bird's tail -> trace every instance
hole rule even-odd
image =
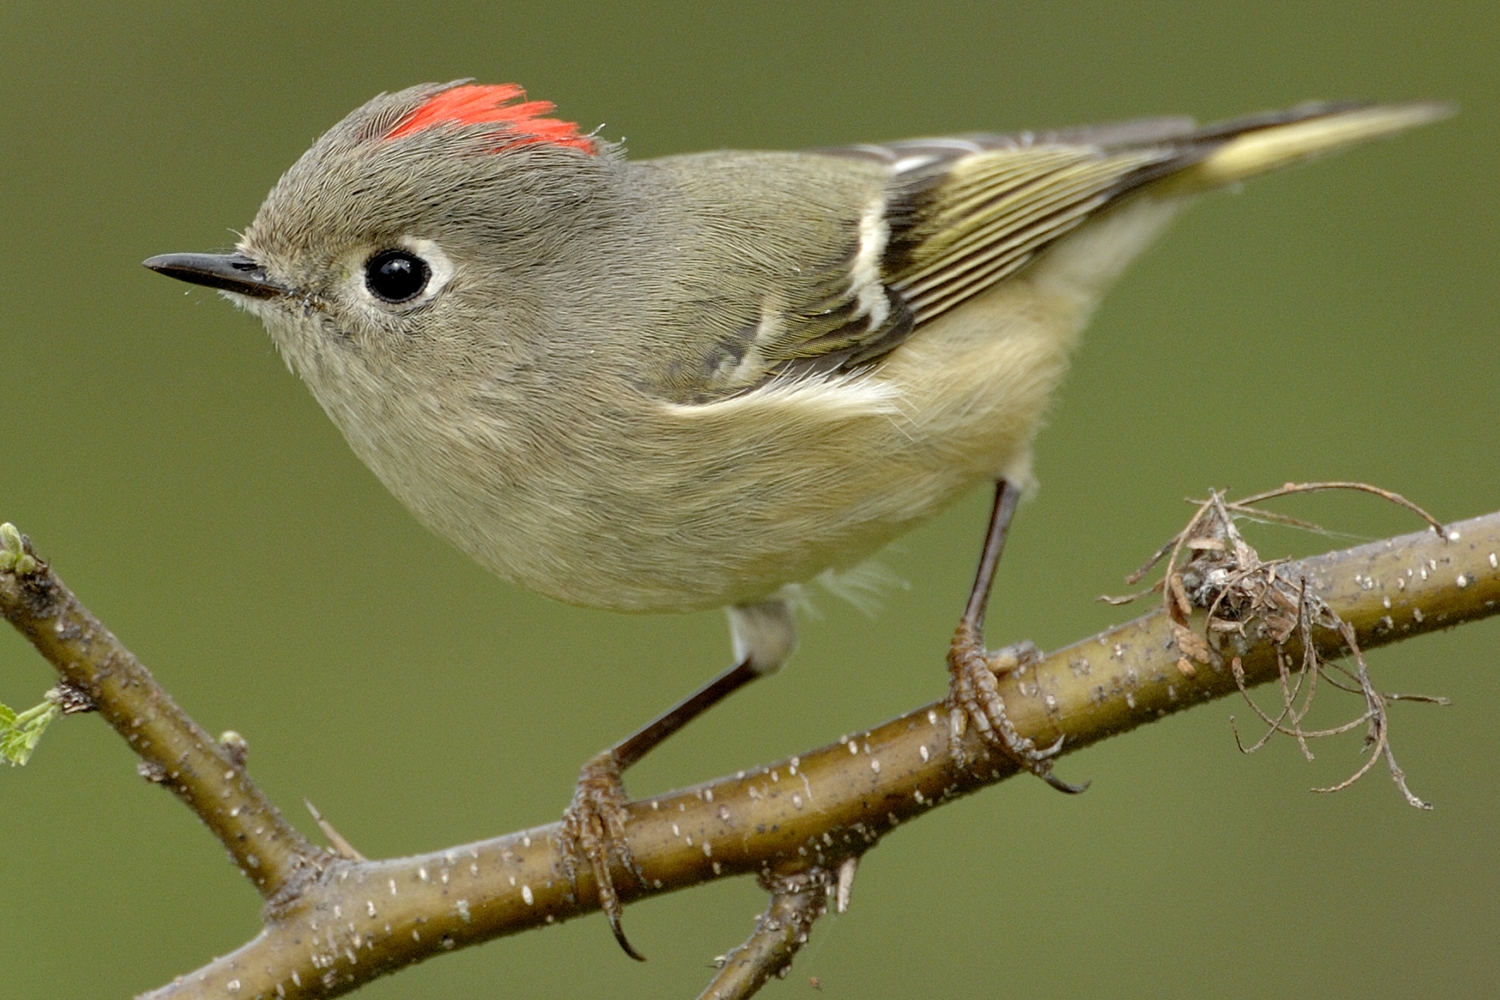
[[[1270,171],[1355,144],[1391,135],[1450,116],[1455,108],[1446,102],[1425,101],[1393,104],[1307,104],[1283,111],[1220,123],[1196,131],[1188,144],[1203,154],[1165,179],[1158,190],[1187,193],[1237,183]]]

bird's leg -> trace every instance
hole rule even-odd
[[[982,740],[1058,790],[1070,793],[1082,792],[1086,787],[1065,783],[1052,772],[1051,759],[1061,747],[1061,742],[1042,750],[1016,730],[1009,719],[997,686],[997,675],[1007,674],[1039,655],[1029,642],[1019,643],[991,653],[985,649],[983,635],[984,618],[994,576],[1020,493],[1003,478],[997,481],[994,504],[976,578],[958,626],[951,641],[948,657],[950,676],[949,705],[952,749],[960,757],[960,740],[969,723],[975,726]]]
[[[561,830],[563,864],[576,892],[580,868],[586,865],[593,875],[601,908],[618,943],[630,958],[645,961],[624,936],[620,921],[622,909],[611,872],[611,862],[616,862],[641,881],[645,881],[631,854],[625,836],[627,798],[621,774],[676,731],[735,690],[759,676],[747,661],[741,661],[632,735],[589,760],[582,768],[570,805],[565,813]]]
[[[627,798],[622,773],[702,713],[754,679],[777,670],[791,654],[797,635],[790,605],[778,600],[728,609],[737,662],[725,672],[632,735],[592,758],[583,767],[571,802],[562,819],[560,853],[567,876],[577,890],[579,873],[586,869],[592,874],[601,907],[616,939],[626,954],[637,960],[645,960],[627,941],[620,924],[622,906],[615,888],[612,862],[631,873],[639,882],[645,880],[629,849],[625,834]]]

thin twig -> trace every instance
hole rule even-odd
[[[1417,514],[1439,535],[1444,535],[1445,526],[1424,509],[1397,493],[1366,483],[1350,481],[1326,481],[1309,483],[1286,483],[1280,488],[1242,498],[1236,502],[1241,506],[1249,506],[1271,499],[1289,495],[1332,490],[1345,490],[1370,493]]]
[[[718,972],[698,1000],[744,1000],[758,991],[769,979],[785,975],[796,952],[807,942],[813,923],[827,911],[827,894],[835,879],[827,869],[814,866],[792,874],[761,877],[762,885],[771,893],[767,910],[757,918],[755,929],[745,943],[716,961]]]

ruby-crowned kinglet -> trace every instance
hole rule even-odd
[[[738,665],[664,718],[590,763],[568,817],[572,847],[591,864],[618,936],[610,858],[630,867],[619,824],[620,771],[718,697],[784,662],[796,640],[786,586],[857,563],[982,482],[1002,482],[986,563],[992,569],[1019,484],[1027,482],[1032,438],[1081,328],[1106,287],[1194,193],[1444,116],[1444,105],[1312,105],[1202,128],[1178,117],[1015,136],[978,135],[794,152],[718,152],[634,162],[512,87],[458,83],[421,86],[374,99],[331,129],[279,180],[233,254],[171,254],[146,261],[153,270],[215,288],[263,319],[274,341],[364,462],[422,522],[501,576],[565,602],[633,612],[729,608]],[[1044,775],[1047,756],[1008,730],[991,674],[955,641],[953,704],[998,746]],[[983,568],[966,620],[971,655],[989,578]]]

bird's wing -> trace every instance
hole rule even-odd
[[[1185,165],[1198,155],[1192,144],[1161,142],[1112,148],[1096,143],[1024,137],[1018,139],[982,137],[950,141],[951,150],[934,143],[902,143],[888,147],[894,157],[885,213],[889,234],[882,260],[882,275],[888,290],[910,309],[915,325],[929,321],[1021,270],[1051,243],[1121,197]]]
[[[691,297],[694,316],[672,316],[674,327],[700,331],[688,357],[671,358],[662,386],[680,402],[707,402],[793,379],[855,370],[879,360],[916,329],[1012,277],[1088,218],[1149,186],[1183,195],[1237,181],[1359,141],[1390,134],[1452,114],[1446,103],[1421,102],[1389,104],[1314,103],[1200,127],[1187,118],[1158,118],[1018,135],[968,135],[809,150],[792,158],[781,176],[769,162],[754,167],[755,183],[779,186],[755,191],[760,202],[782,198],[780,208],[751,221],[721,201],[720,240],[711,261],[699,268],[707,287]],[[727,254],[740,265],[726,274],[720,264]]]
[[[1185,118],[1160,118],[1039,133],[961,136],[810,150],[809,155],[858,162],[881,178],[871,198],[828,224],[828,204],[808,204],[808,214],[826,213],[783,243],[797,254],[790,276],[742,284],[745,316],[713,346],[723,363],[705,368],[685,396],[702,401],[749,391],[780,379],[857,369],[891,351],[917,328],[1017,274],[1058,239],[1127,196],[1164,180],[1185,193],[1234,181],[1359,140],[1387,134],[1447,113],[1443,105],[1324,104],[1306,105],[1202,127]],[[837,233],[819,242],[808,234]]]

